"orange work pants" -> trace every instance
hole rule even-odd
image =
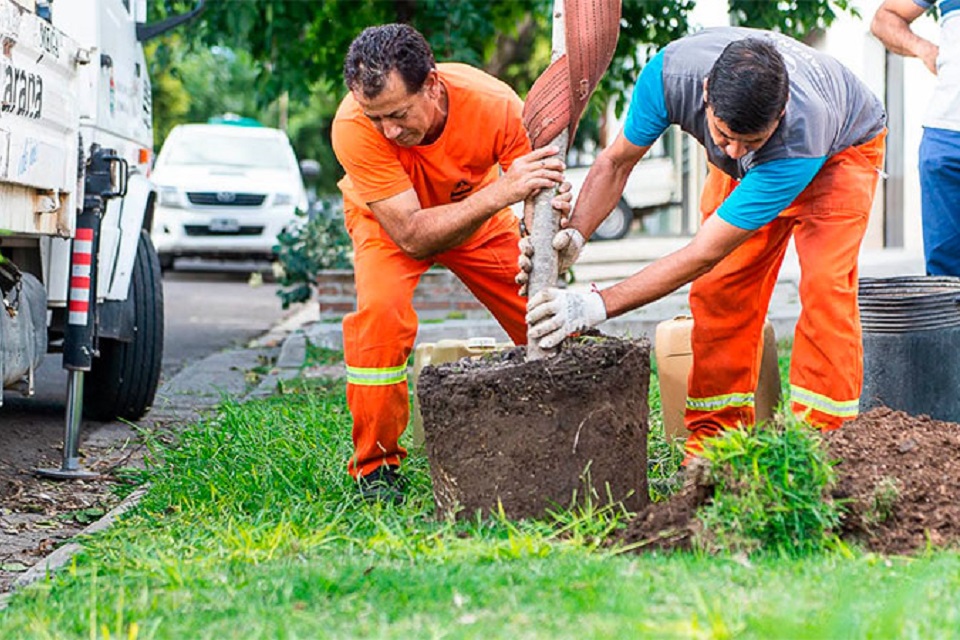
[[[884,155],[885,131],[871,140],[830,157],[811,183],[776,219],[766,224],[708,273],[691,283],[690,304],[694,320],[692,335],[693,364],[689,376],[685,421],[690,433],[687,451],[699,452],[703,440],[725,429],[755,423],[754,393],[757,386],[762,352],[762,330],[769,303],[790,238],[794,239],[801,270],[799,290],[802,310],[797,321],[790,370],[791,410],[801,419],[822,430],[834,429],[857,415],[863,375],[861,331],[857,299],[859,249],[864,236]],[[711,165],[702,194],[701,209],[704,219],[713,213],[740,183]]]
[[[348,472],[355,477],[368,474],[383,464],[399,465],[407,451],[397,442],[409,422],[407,363],[417,335],[418,319],[412,303],[414,291],[422,274],[436,262],[449,268],[493,314],[515,344],[526,343],[526,300],[518,295],[515,277],[517,272],[519,231],[515,217],[509,212],[501,212],[488,221],[464,244],[427,260],[416,260],[403,253],[374,218],[359,211],[347,211],[347,227],[353,241],[357,310],[343,318],[344,357],[347,370],[347,401],[353,420],[354,453],[348,464]]]

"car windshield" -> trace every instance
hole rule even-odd
[[[192,135],[188,138],[182,138],[164,153],[164,163],[170,165],[213,165],[250,168],[289,168],[291,161],[286,145],[280,140],[273,138],[249,137],[205,133],[200,135]]]

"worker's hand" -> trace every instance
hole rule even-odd
[[[564,181],[559,185],[556,195],[551,202],[552,207],[559,215],[561,223],[561,227],[565,226],[569,219],[572,208],[572,200],[573,198],[572,185],[569,181]]]
[[[528,338],[536,341],[543,350],[552,349],[571,334],[589,329],[607,319],[605,304],[598,292],[581,293],[553,288],[549,288],[539,292],[528,302],[526,319],[529,326]]]
[[[554,188],[563,183],[564,163],[556,156],[560,151],[557,146],[550,145],[533,151],[515,160],[508,171],[501,177],[498,186],[503,192],[507,205],[522,201],[535,194],[541,189],[548,188]]]
[[[573,197],[572,184],[566,181],[557,186],[557,193],[550,203],[559,220],[560,229],[566,227],[569,223]],[[533,198],[526,198],[524,202],[521,224],[521,235],[526,235],[533,229],[534,207],[534,203]]]
[[[926,44],[918,54],[918,57],[922,60],[925,65],[934,75],[938,75],[937,61],[939,54],[939,46],[930,42],[926,42]]]
[[[576,262],[585,240],[580,232],[573,228],[559,230],[552,240],[552,246],[558,253],[558,273],[563,274]],[[526,297],[528,290],[529,277],[533,266],[532,259],[534,252],[533,243],[529,236],[521,237],[519,245],[520,251],[518,259],[518,273],[514,280],[520,285],[519,295]]]
[[[532,258],[534,251],[532,240],[529,236],[522,236],[519,242],[520,253],[518,259],[518,272],[514,280],[520,287],[518,294],[523,297],[527,296],[528,290],[529,278],[533,267]]]

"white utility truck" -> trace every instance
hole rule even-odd
[[[4,308],[0,313],[0,396],[12,388],[30,396],[45,354],[59,351],[68,374],[66,429],[62,468],[43,471],[55,477],[82,477],[88,474],[79,465],[77,450],[81,415],[98,420],[139,418],[151,407],[157,387],[163,348],[163,300],[158,258],[149,236],[156,193],[149,176],[153,144],[151,86],[141,43],[191,18],[202,9],[202,0],[194,11],[147,26],[145,0],[0,0],[0,192],[0,287]]]

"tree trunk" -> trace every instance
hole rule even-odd
[[[552,246],[552,240],[559,229],[559,219],[551,204],[551,200],[556,196],[557,189],[552,188],[540,191],[533,199],[533,223],[530,230],[534,251],[531,271],[528,283],[528,295],[530,299],[543,289],[556,286],[559,275],[559,262],[557,253]],[[552,51],[551,62],[555,61],[566,53],[566,44],[564,24],[564,7],[563,0],[555,0],[553,14]],[[544,350],[533,340],[528,339],[526,356],[528,360],[537,360],[557,353],[558,349]],[[560,147],[560,159],[564,160],[569,141],[568,129],[566,129],[548,144]]]

